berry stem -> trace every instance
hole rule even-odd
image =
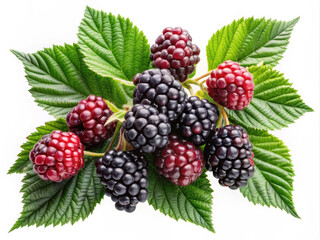
[[[88,151],[84,151],[84,155],[96,157],[103,157],[105,153],[97,153]]]
[[[193,80],[187,80],[187,81],[182,83],[182,86],[188,90],[190,92],[191,96],[194,96],[195,94],[191,86],[191,84],[194,84],[199,86],[198,82],[194,82]]]
[[[115,146],[115,150],[120,151],[125,151],[127,147],[127,143],[125,137],[124,139],[124,134],[123,130],[120,130],[119,142],[118,143],[116,147]]]
[[[207,81],[205,80],[200,82],[200,87],[203,92],[207,92],[206,86],[203,84]]]
[[[108,146],[106,151],[112,150],[111,149],[112,147],[116,138],[116,135],[117,137],[119,131],[122,124],[120,121],[118,121],[116,127],[115,131],[114,132],[113,136]]]
[[[198,81],[210,75],[211,73],[211,71],[208,72],[197,78],[191,80],[195,81]]]
[[[216,128],[220,128],[222,126],[222,122],[223,116],[221,112],[220,111],[219,116],[217,121],[217,125]]]
[[[192,87],[190,86],[192,85],[188,85],[188,89],[191,95],[191,96],[195,96],[195,94]]]
[[[220,111],[223,116],[224,120],[225,118],[225,123],[226,125],[230,125],[228,117],[224,109],[224,107],[217,103],[216,104],[218,107]]]
[[[192,79],[188,79],[187,81],[182,84],[185,85],[183,84],[187,85],[193,84],[199,86],[200,86],[199,82]]]

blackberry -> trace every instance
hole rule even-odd
[[[169,143],[164,149],[160,150],[156,153],[156,159],[155,163],[160,173],[166,178],[174,184],[182,186],[186,186],[193,182],[202,174],[204,166],[203,154],[200,148],[196,147],[190,142],[188,142],[182,139],[179,139],[177,135],[169,135]]]
[[[157,109],[149,105],[138,104],[133,106],[131,110],[125,114],[125,120],[123,124],[124,134],[125,139],[136,149],[141,149],[143,152],[148,153],[154,152],[158,148],[162,148],[167,145],[168,141],[168,136],[171,131],[171,126],[166,115],[159,113]]]
[[[96,166],[97,174],[105,188],[105,194],[110,197],[115,203],[116,210],[124,210],[127,212],[132,212],[136,209],[136,205],[140,202],[145,202],[148,197],[148,189],[147,191],[148,181],[147,162],[145,157],[136,151],[130,151],[126,152],[122,151],[110,150],[103,157],[96,160]]]
[[[69,112],[66,117],[66,121],[70,131],[75,133],[80,138],[82,143],[87,146],[92,146],[97,144],[104,140],[110,138],[113,134],[116,126],[115,122],[110,123],[105,126],[104,125],[107,121],[109,117],[113,114],[103,99],[103,98],[91,95],[85,99],[81,100],[78,105]]]
[[[190,74],[195,70],[195,66],[200,60],[199,53],[200,55],[200,50],[198,46],[192,43],[192,39],[188,31],[178,27],[174,28],[168,27],[163,30],[161,35],[156,39],[155,43],[151,47],[151,52],[150,59],[154,67],[164,69],[169,69],[175,79],[183,82],[187,79],[189,74]]]
[[[161,113],[167,115],[170,121],[174,121],[181,113],[185,106],[187,94],[185,92],[180,82],[174,79],[169,70],[165,69],[152,69],[144,71],[142,74],[139,74],[134,77],[134,81],[137,86],[134,90],[133,99],[133,104],[144,104],[151,105],[157,109]]]
[[[213,176],[219,179],[220,185],[227,186],[231,189],[236,189],[240,187],[245,187],[247,184],[247,180],[253,176],[254,172],[253,154],[252,150],[253,146],[246,131],[242,127],[235,125],[229,125],[216,130],[215,134],[211,137],[204,150],[204,156],[206,163],[206,167],[209,171],[213,171]]]
[[[206,83],[208,88],[208,94],[219,104],[232,110],[242,110],[249,104],[253,97],[254,91],[254,84],[252,75],[246,68],[239,66],[239,63],[231,61],[226,61],[218,66],[218,69],[214,69],[211,74]]]
[[[56,130],[51,133],[43,136],[34,146],[32,150],[30,151],[29,158],[32,162],[34,164],[33,168],[35,172],[39,175],[41,179],[46,181],[49,180],[56,182],[59,182],[65,179],[71,178],[73,176],[84,166],[83,151],[83,147],[78,136],[71,132],[63,132]]]
[[[177,120],[173,126],[178,134],[179,133],[182,137],[196,145],[196,146],[203,145],[206,141],[215,128],[219,113],[217,106],[204,99],[201,100],[196,96],[189,97],[185,108],[180,116]]]

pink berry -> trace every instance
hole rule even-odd
[[[71,132],[63,132],[56,130],[49,134],[44,136],[35,144],[33,148],[30,152],[29,157],[34,165],[34,171],[39,174],[40,178],[44,180],[50,180],[55,182],[59,182],[65,179],[71,178],[73,176],[84,166],[83,151],[83,146],[78,136]]]
[[[215,101],[223,106],[228,108],[232,110],[242,110],[249,104],[253,97],[254,86],[253,77],[251,73],[245,68],[240,66],[239,63],[235,62],[229,60],[219,65],[218,68],[213,70],[210,75],[206,82],[208,89],[208,93],[213,99]]]

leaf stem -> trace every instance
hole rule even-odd
[[[88,151],[84,151],[84,155],[96,157],[103,157],[105,153],[97,153]]]
[[[122,123],[118,121],[116,127],[115,131],[114,132],[113,136],[108,146],[106,151],[112,150],[111,149],[112,147],[116,138],[116,135],[117,137],[119,131],[122,124]]]

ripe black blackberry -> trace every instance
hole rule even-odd
[[[159,113],[157,109],[149,105],[137,104],[132,107],[132,109],[125,114],[125,120],[123,124],[124,134],[125,139],[136,149],[141,150],[146,153],[154,152],[158,148],[162,148],[166,146],[168,142],[168,136],[171,131],[171,126],[166,115]]]
[[[112,122],[104,126],[104,125],[113,113],[110,109],[105,102],[102,97],[91,95],[86,98],[82,100],[66,115],[66,121],[70,131],[75,133],[80,139],[82,143],[86,146],[92,146],[97,144],[105,140],[110,138],[113,134],[116,126],[116,122]]]
[[[183,82],[187,79],[189,74],[190,74],[195,70],[195,66],[200,60],[199,56],[200,50],[198,46],[192,43],[192,39],[188,31],[178,27],[174,28],[168,27],[163,30],[161,35],[156,39],[155,43],[151,47],[151,52],[150,59],[154,67],[165,69],[169,69],[172,74],[175,78],[181,82]]]
[[[180,82],[174,79],[169,70],[165,69],[151,69],[145,71],[141,74],[137,74],[134,78],[134,83],[138,86],[134,89],[133,100],[133,104],[144,104],[151,105],[156,108],[159,112],[164,114],[168,117],[170,121],[176,120],[183,110],[185,106],[187,94],[185,92]]]
[[[115,202],[116,209],[120,210],[124,210],[127,212],[132,212],[136,209],[136,205],[140,202],[145,202],[148,197],[148,189],[147,191],[148,181],[147,162],[144,156],[135,151],[130,151],[126,152],[122,151],[110,150],[101,158],[97,159],[96,164],[97,174],[105,188],[106,194],[108,196]]]
[[[217,130],[208,142],[204,150],[204,156],[206,163],[206,167],[209,171],[213,171],[213,176],[219,179],[220,185],[227,186],[231,189],[236,189],[240,187],[246,187],[248,179],[252,177],[254,173],[253,152],[251,151],[253,147],[252,143],[249,141],[249,137],[246,131],[242,127],[235,125],[228,125]]]
[[[217,106],[211,103],[205,99],[200,100],[197,96],[192,96],[188,98],[186,106],[180,116],[177,120],[174,125],[175,130],[184,138],[189,141],[193,142],[197,146],[205,144],[207,139],[215,128],[219,113]]]

